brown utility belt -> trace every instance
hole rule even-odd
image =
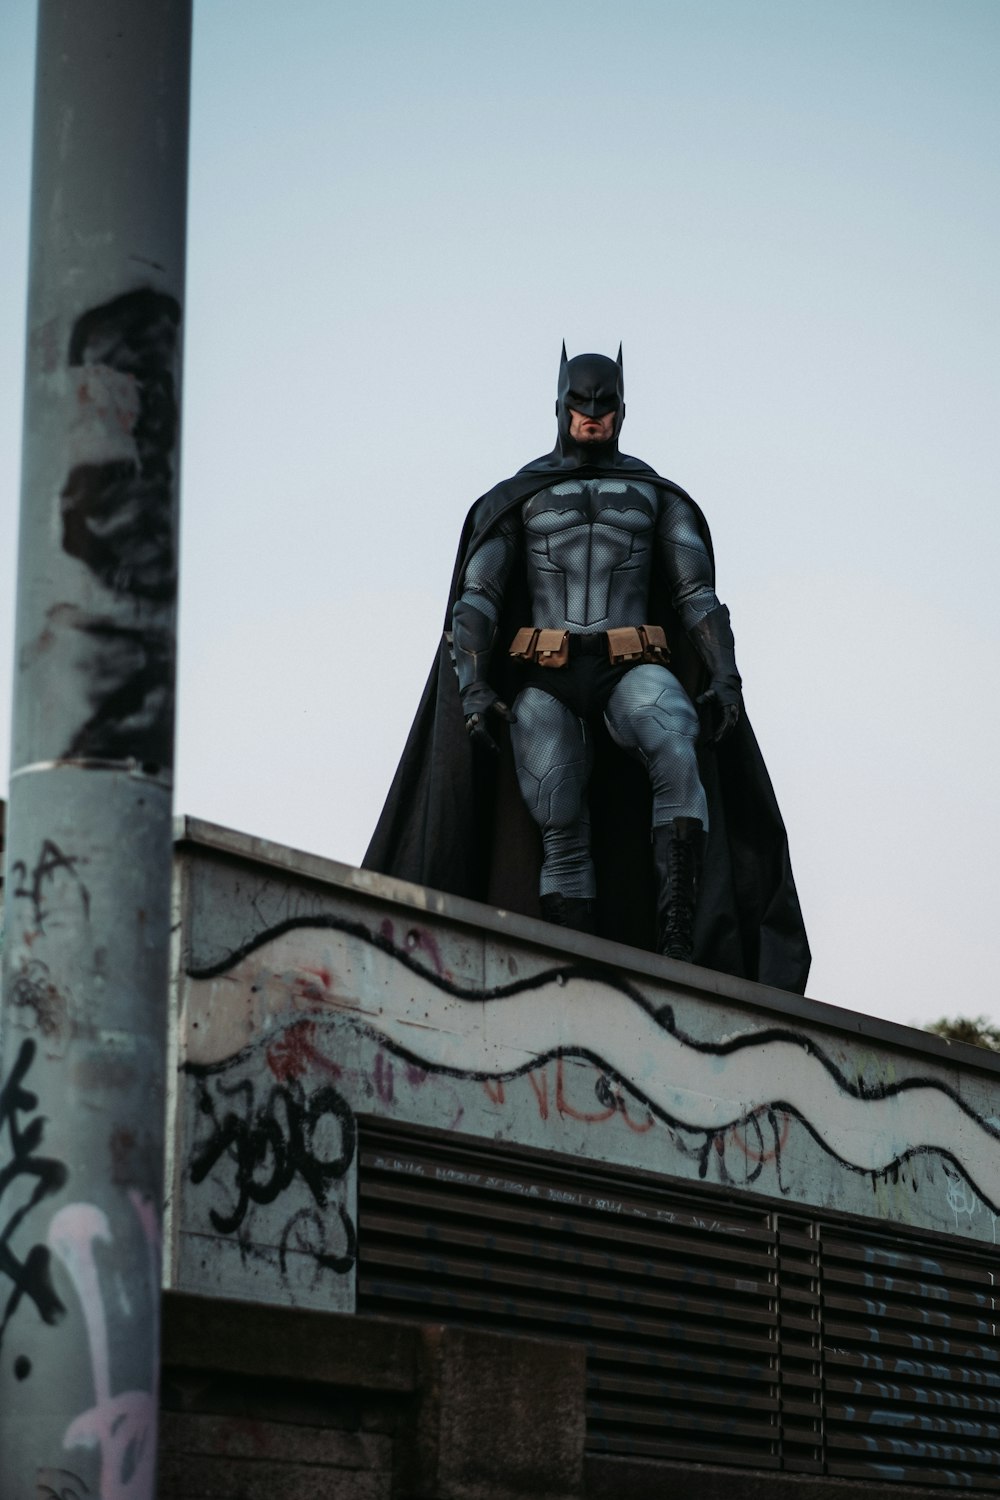
[[[670,654],[664,631],[657,625],[619,627],[593,634],[576,634],[563,629],[523,627],[517,633],[509,649],[509,654],[516,659],[532,662],[541,667],[560,668],[568,664],[572,656],[587,654],[606,649],[612,665],[635,663],[668,663]]]

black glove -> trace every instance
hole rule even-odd
[[[730,683],[723,679],[713,681],[712,686],[699,696],[696,701],[698,708],[704,710],[708,722],[704,730],[705,739],[712,745],[718,745],[730,734],[738,722],[740,711],[740,691],[738,687],[734,691]]]
[[[474,742],[483,746],[494,754],[499,754],[499,746],[486,726],[486,715],[493,712],[510,723],[516,723],[516,717],[508,706],[500,700],[488,683],[476,681],[460,692],[466,728]]]
[[[735,663],[735,646],[727,606],[720,605],[698,621],[688,632],[698,654],[711,674],[710,687],[695,700],[699,709],[703,710],[704,737],[709,744],[718,745],[731,733],[739,719],[741,700],[741,679]]]

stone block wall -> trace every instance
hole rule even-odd
[[[565,1345],[431,1325],[405,1325],[369,1318],[255,1306],[172,1293],[165,1298],[159,1500],[494,1500],[575,1500],[583,1494],[584,1351]]]

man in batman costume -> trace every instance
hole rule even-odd
[[[476,501],[463,530],[441,646],[365,863],[368,868],[801,993],[811,959],[789,863],[786,836],[763,760],[743,708],[729,615],[715,594],[712,546],[705,518],[687,493],[617,447],[625,411],[621,360],[588,353],[568,360],[564,345],[557,391],[557,446]]]

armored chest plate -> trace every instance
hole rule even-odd
[[[523,506],[529,587],[535,625],[571,628],[578,631],[604,629],[612,625],[643,623],[647,609],[653,537],[660,502],[654,487],[633,481],[603,479],[567,480],[531,497]]]

